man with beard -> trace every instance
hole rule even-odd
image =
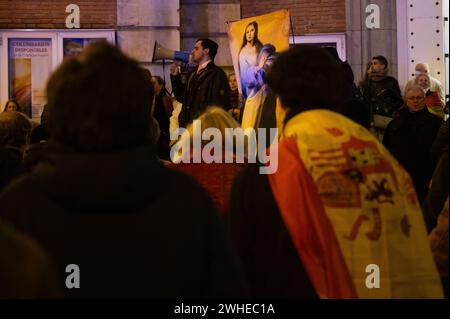
[[[368,72],[366,80],[362,81],[361,88],[364,103],[371,113],[372,122],[377,134],[381,137],[388,123],[392,118],[396,110],[400,108],[403,104],[403,102],[399,85],[396,79],[388,75],[388,60],[383,56],[375,56],[372,59]]]

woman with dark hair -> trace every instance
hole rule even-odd
[[[252,95],[251,89],[251,85],[254,81],[255,73],[255,69],[258,65],[258,56],[263,45],[258,38],[258,25],[256,21],[252,21],[246,26],[244,35],[243,36],[243,42],[239,54],[239,68],[241,83],[242,92],[244,99]]]
[[[20,112],[22,111],[19,103],[14,99],[11,99],[7,101],[4,107],[3,113],[4,112]]]

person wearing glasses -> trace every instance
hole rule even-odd
[[[431,158],[431,148],[437,134],[443,122],[441,118],[429,112],[425,100],[426,96],[424,90],[419,86],[413,86],[406,92],[405,99],[405,106],[398,112],[399,116],[395,118],[388,124],[383,140],[384,145],[408,172],[411,175],[419,200],[421,204],[425,198],[434,169]]]

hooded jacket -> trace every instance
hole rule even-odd
[[[226,239],[218,216],[208,196],[192,179],[176,171],[164,167],[155,157],[148,145],[112,153],[94,154],[81,154],[70,151],[61,146],[50,143],[46,159],[41,162],[32,173],[11,185],[0,197],[0,216],[6,219],[19,229],[37,239],[54,258],[60,275],[69,276],[64,272],[68,264],[77,264],[80,270],[80,289],[68,289],[61,283],[67,297],[136,297],[165,298],[240,297],[244,292],[244,284],[237,261]]]

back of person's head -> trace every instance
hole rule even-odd
[[[387,69],[388,67],[388,60],[386,59],[387,58],[381,55],[377,55],[379,56],[375,56],[371,59],[374,60],[378,60],[383,66],[384,64]]]
[[[354,81],[354,75],[352,70],[351,67],[347,61],[342,61],[336,48],[334,47],[324,47],[333,57],[338,64],[340,64],[343,73],[344,79],[345,79],[347,83],[351,83],[351,85]]]
[[[225,135],[225,129],[230,128],[234,129],[240,127],[234,118],[226,111],[222,107],[212,106],[207,108],[205,112],[200,115],[196,120],[199,120],[201,123],[201,132],[202,132],[209,128],[217,128],[221,133],[223,138]],[[193,136],[193,124],[192,123],[187,127],[187,131],[190,133],[191,139]],[[209,141],[202,141],[202,146],[206,145]]]
[[[30,121],[26,117],[26,116],[19,112],[4,112],[0,114],[0,146],[10,146],[20,148],[24,146],[28,143],[28,139],[32,126]]]
[[[17,100],[13,99],[11,99],[6,102],[4,107],[3,112],[22,112],[22,110],[20,105]]]
[[[331,54],[336,61],[340,63],[343,62],[340,58],[336,48],[334,47],[330,47],[328,46],[323,48],[326,50]]]
[[[105,42],[95,42],[88,47],[78,58],[66,60],[52,75],[47,86],[47,91],[49,114],[49,133],[54,140],[79,152],[106,152],[133,147],[149,142],[151,138],[151,105],[154,93],[150,80],[137,62],[126,56],[117,48]]]
[[[202,125],[202,129],[213,127],[218,129],[224,133],[226,128],[236,128],[240,126],[229,113],[220,107],[215,106],[211,106],[206,109],[207,110],[196,119],[201,120]]]
[[[203,49],[209,49],[209,56],[211,60],[215,60],[214,59],[218,51],[218,44],[212,40],[207,38],[201,38],[196,40],[196,42],[201,41],[201,46],[202,44]]]
[[[324,108],[327,109],[338,110],[343,102],[345,95],[345,86],[342,80],[342,74],[339,65],[336,61],[325,49],[313,46],[297,45],[287,51],[281,53],[275,61],[268,73],[267,81],[269,86],[279,97],[283,105],[289,109],[289,112],[298,113],[310,109]]]

